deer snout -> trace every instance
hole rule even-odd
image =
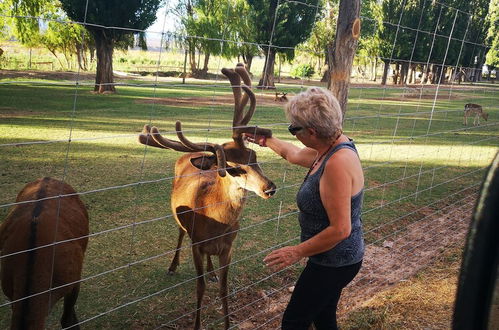
[[[269,198],[273,196],[275,194],[277,186],[272,182],[271,181],[264,191],[265,198]]]

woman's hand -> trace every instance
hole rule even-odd
[[[303,258],[301,251],[297,246],[287,246],[282,248],[275,250],[268,255],[263,260],[267,267],[271,268],[274,271],[278,271],[295,263],[299,261]]]
[[[266,144],[267,137],[263,135],[256,135],[249,133],[244,133],[244,139],[249,142],[257,144],[263,147],[264,147],[268,146]]]

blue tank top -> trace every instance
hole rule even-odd
[[[319,188],[320,179],[324,171],[325,164],[334,153],[343,148],[347,148],[357,152],[354,144],[352,140],[348,142],[341,143],[336,146],[325,156],[324,160],[316,172],[308,176],[304,181],[297,194],[297,203],[299,210],[299,221],[301,229],[301,242],[305,241],[316,235],[330,225],[329,219],[321,200]],[[351,265],[360,262],[364,255],[364,244],[362,228],[361,212],[364,190],[363,189],[351,198],[351,232],[349,237],[339,243],[331,249],[316,255],[309,257],[309,261],[320,265],[332,267],[339,267]]]

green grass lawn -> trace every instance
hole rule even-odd
[[[179,152],[147,148],[137,142],[137,136],[146,122],[155,125],[167,136],[174,138],[174,122],[181,120],[190,140],[222,143],[230,139],[233,105],[205,105],[163,102],[175,98],[209,98],[231,94],[224,81],[180,85],[177,81],[161,81],[156,88],[141,81],[127,81],[135,86],[119,86],[115,95],[98,95],[91,93],[92,85],[78,86],[45,80],[41,84],[0,81],[0,205],[12,203],[19,190],[27,183],[43,176],[63,178],[80,193],[89,211],[91,236],[85,260],[82,285],[77,310],[80,321],[89,320],[81,326],[86,329],[150,329],[166,323],[172,328],[190,324],[195,306],[195,275],[187,239],[177,276],[167,276],[166,272],[176,244],[177,228],[168,205],[175,160],[180,156]],[[407,224],[456,201],[477,188],[499,144],[499,91],[490,87],[452,88],[443,85],[435,99],[435,88],[426,89],[421,96],[404,97],[402,88],[381,88],[378,84],[364,87],[353,87],[350,92],[345,131],[357,144],[366,175],[366,190],[363,219],[368,243],[376,242],[392,232],[402,231]],[[255,147],[264,171],[279,187],[278,193],[267,201],[249,193],[241,222],[242,229],[237,239],[229,279],[230,292],[236,292],[229,300],[235,304],[241,292],[255,292],[279,287],[294,277],[295,269],[261,280],[270,275],[261,262],[268,249],[287,241],[295,242],[299,234],[296,211],[295,195],[306,170],[289,165],[264,148]],[[281,104],[258,106],[251,124],[272,128],[276,137],[295,142],[289,133]],[[216,301],[218,285],[208,284],[202,323],[209,328],[220,327],[220,302]],[[463,105],[469,102],[481,104],[490,115],[488,121],[477,127],[462,125]],[[0,309],[0,330],[8,327],[11,307],[3,305]],[[61,309],[60,303],[49,319],[48,328],[57,328]],[[279,89],[295,93],[304,88],[300,85],[282,84]],[[1,207],[0,222],[5,216],[9,208]],[[7,302],[6,296],[0,295],[0,305]]]

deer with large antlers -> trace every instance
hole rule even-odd
[[[210,143],[193,143],[184,136],[180,121],[176,121],[176,131],[179,142],[162,137],[157,128],[146,125],[139,139],[140,143],[155,147],[189,153],[177,159],[175,166],[175,176],[171,198],[172,211],[179,226],[179,233],[176,252],[169,268],[169,273],[174,273],[179,263],[179,255],[185,232],[191,237],[193,258],[197,274],[197,309],[194,329],[199,329],[201,325],[200,314],[205,285],[203,262],[206,256],[208,274],[215,278],[211,256],[218,256],[219,260],[220,295],[223,309],[225,329],[229,328],[229,322],[227,278],[232,251],[232,244],[239,228],[239,220],[248,191],[252,191],[264,199],[270,198],[275,192],[276,186],[263,174],[254,151],[246,147],[243,138],[243,133],[251,133],[271,137],[271,130],[247,126],[255,110],[256,98],[251,89],[251,80],[243,65],[239,63],[235,69],[222,69],[222,73],[229,79],[233,92],[235,105],[232,140],[221,145]],[[250,103],[248,111],[243,113],[249,99]]]

